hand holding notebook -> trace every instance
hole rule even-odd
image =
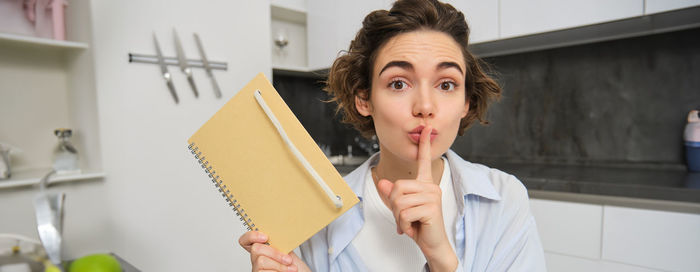
[[[298,246],[358,202],[357,198],[263,74],[259,74],[230,100],[188,140],[188,146],[230,206],[235,210],[249,230],[257,230],[269,235],[269,244],[282,252],[289,252]]]

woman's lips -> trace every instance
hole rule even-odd
[[[422,132],[425,126],[421,125],[412,130],[408,133],[409,137],[414,144],[418,144],[420,141],[421,132]],[[431,132],[430,138],[431,144],[437,136],[438,132],[434,127]]]

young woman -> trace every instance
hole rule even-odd
[[[294,253],[284,254],[265,244],[267,237],[263,233],[251,231],[240,237],[239,242],[250,254],[253,270],[298,271],[545,271],[544,257],[533,217],[530,212],[526,189],[515,177],[495,169],[465,161],[449,149],[458,134],[462,134],[476,120],[483,121],[489,102],[499,96],[501,91],[497,84],[483,72],[478,61],[467,49],[469,30],[462,13],[447,4],[425,0],[397,1],[389,11],[377,10],[368,15],[346,54],[339,57],[331,68],[326,89],[337,103],[345,121],[367,136],[377,135],[381,150],[344,179],[362,201],[300,246],[301,258]]]

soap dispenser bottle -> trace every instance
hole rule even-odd
[[[700,114],[699,116],[700,111],[696,110],[692,110],[689,114],[687,120],[688,122],[685,127],[684,136],[686,155],[688,170],[691,172],[700,172]]]
[[[81,173],[78,165],[78,151],[71,142],[70,138],[72,135],[72,130],[70,129],[61,128],[55,130],[54,133],[58,138],[58,142],[56,147],[54,151],[54,158],[53,167],[57,174],[70,174]]]

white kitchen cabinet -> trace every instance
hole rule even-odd
[[[596,0],[585,1],[577,0],[535,0],[531,1],[509,0],[500,0],[500,39],[540,33],[611,21],[644,15],[644,0],[622,0],[618,1]]]
[[[470,28],[470,43],[476,43],[489,41],[499,39],[499,1],[460,0],[449,0],[445,2],[450,4],[462,12],[463,12]]]
[[[697,271],[700,264],[697,254],[700,250],[700,214],[625,207],[617,205],[640,205],[651,208],[654,204],[660,207],[689,207],[688,203],[681,205],[673,203],[645,200],[589,196],[588,201],[593,204],[557,200],[531,199],[530,206],[535,219],[544,250],[548,271],[637,271],[641,272],[656,271]]]
[[[471,30],[470,43],[474,45],[473,51],[481,56],[492,56],[547,49],[664,32],[695,27],[698,23],[696,11],[682,9],[700,6],[700,0],[623,0],[617,1],[595,0],[587,1],[575,0],[536,0],[530,1],[508,0],[485,1],[469,0],[444,0],[464,13]],[[307,26],[308,62],[309,70],[327,69],[342,50],[347,49],[356,32],[360,28],[363,17],[373,10],[391,8],[392,0],[371,1],[307,0]],[[681,16],[668,15],[655,18],[659,13],[672,10],[682,12]],[[643,17],[651,13],[653,17]],[[296,3],[300,0],[288,0]]]
[[[650,14],[668,11],[696,6],[700,6],[700,0],[645,0],[645,14]]]
[[[603,243],[602,259],[610,261],[631,264],[667,271],[697,271],[700,266],[700,260],[697,256],[700,251],[700,215],[683,213],[648,210],[629,208],[607,206],[604,208]]]
[[[554,252],[567,255],[587,258],[592,259],[600,259],[602,223],[602,206],[598,205],[535,199],[530,200],[531,209],[536,221],[538,230],[544,249],[548,252]]]
[[[326,69],[330,67],[335,59],[342,50],[347,50],[352,40],[359,29],[365,16],[375,9],[390,9],[393,0],[384,0],[340,1],[308,0],[307,13],[308,57],[308,63],[310,70]],[[498,39],[498,1],[454,0],[445,2],[452,4],[456,8],[464,12],[471,29],[471,42],[481,42]]]

